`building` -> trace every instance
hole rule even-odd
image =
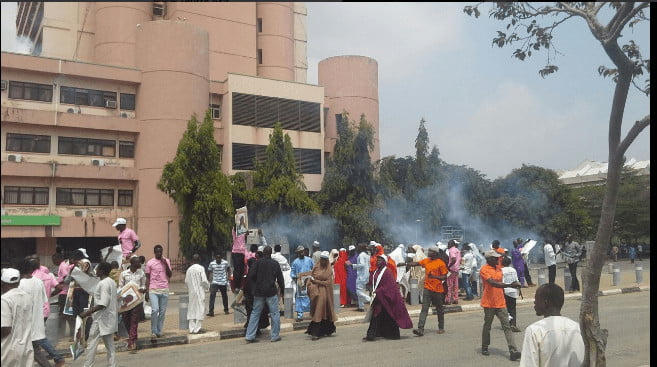
[[[2,255],[3,261],[35,252],[45,258],[54,252],[57,245],[66,249],[87,248],[93,258],[100,248],[116,244],[116,231],[111,225],[117,217],[125,217],[144,243],[139,253],[149,256],[155,243],[164,245],[166,257],[178,258],[178,212],[172,201],[155,187],[165,164],[173,159],[180,138],[192,113],[201,118],[211,108],[223,171],[228,175],[253,169],[253,162],[263,153],[273,126],[278,120],[291,138],[299,166],[309,191],[319,191],[324,174],[326,158],[332,153],[336,137],[336,124],[345,109],[356,122],[362,113],[374,127],[376,147],[371,156],[378,160],[378,68],[375,60],[361,56],[336,56],[319,62],[319,85],[306,84],[306,9],[303,3],[258,3],[152,2],[20,2],[16,21],[17,33],[34,41],[32,55],[2,52],[1,65]]]
[[[607,162],[598,162],[589,160],[585,160],[572,170],[558,170],[557,172],[558,178],[563,184],[578,187],[593,185],[599,185],[604,184],[607,178],[607,170],[608,166]],[[623,165],[627,168],[635,170],[639,176],[648,176],[648,181],[650,176],[650,160],[638,161],[632,158]]]

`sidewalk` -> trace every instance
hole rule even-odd
[[[164,323],[164,336],[151,342],[150,319],[139,324],[137,350],[172,345],[195,343],[225,339],[244,337],[243,321],[235,324],[232,308],[229,315],[223,314],[223,308],[220,294],[217,294],[214,317],[205,317],[203,324],[204,333],[192,335],[186,330],[179,330],[179,320],[178,307],[171,307],[172,303],[177,305],[180,294],[187,294],[185,283],[175,282],[170,284],[169,306]],[[644,264],[648,263],[648,270],[643,271],[643,283],[637,285],[634,267],[627,264],[621,265],[621,280],[618,286],[612,285],[613,275],[609,274],[607,268],[603,268],[600,284],[600,295],[607,295],[650,290],[650,279],[649,262],[645,260]],[[363,322],[364,313],[355,311],[355,307],[339,309],[337,325],[345,325]],[[478,299],[467,301],[460,299],[458,305],[450,305],[445,307],[445,313],[481,310]],[[286,319],[281,316],[281,332],[305,329],[310,321],[297,322],[293,319]],[[518,304],[533,304],[535,293],[537,287],[522,288],[523,299],[518,299]],[[66,358],[70,358],[69,344],[68,339],[61,338],[55,346]],[[406,305],[410,316],[418,316],[422,305]],[[564,287],[563,267],[558,267],[556,283]],[[127,342],[124,338],[116,343],[117,351],[127,351]],[[566,300],[581,300],[581,293],[566,293]],[[538,269],[531,266],[532,281],[538,283]],[[98,348],[99,353],[104,352],[104,347],[101,342]],[[581,274],[583,269],[579,267],[578,278],[581,284]],[[233,296],[229,291],[229,304],[233,302]],[[269,330],[263,330],[263,334],[268,334]],[[308,312],[304,317],[309,320]]]

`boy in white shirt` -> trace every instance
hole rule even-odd
[[[514,332],[520,332],[521,330],[517,327],[516,306],[516,300],[519,293],[518,289],[508,287],[503,289],[504,291],[506,304],[510,319],[511,330]],[[505,256],[502,261],[503,269],[502,267],[503,278],[502,282],[508,284],[514,283],[514,282],[518,283],[519,281],[515,268],[511,266],[512,262],[511,257]]]

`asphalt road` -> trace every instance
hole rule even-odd
[[[271,344],[267,335],[263,335],[258,343],[246,344],[242,338],[215,342],[158,348],[140,351],[136,354],[118,353],[118,366],[160,367],[170,366],[258,365],[311,366],[363,366],[367,365],[392,366],[433,366],[442,365],[465,366],[518,366],[517,362],[510,362],[499,321],[495,320],[491,334],[490,356],[481,356],[480,351],[481,329],[483,318],[483,311],[446,314],[446,334],[437,335],[437,316],[429,316],[424,337],[414,337],[410,330],[402,330],[402,339],[395,341],[382,339],[374,342],[362,342],[367,326],[360,324],[339,327],[336,335],[313,342],[303,331],[282,333],[283,341]],[[636,367],[650,364],[650,292],[643,292],[600,297],[601,325],[609,330],[607,361],[609,366]],[[518,307],[518,324],[521,328],[539,319],[530,304]],[[566,300],[562,314],[573,319],[578,317],[580,302],[576,300]],[[521,348],[524,333],[515,333],[517,347]],[[105,362],[105,355],[98,355],[96,363],[102,366]],[[78,360],[71,365],[82,366],[82,360]],[[418,318],[413,318],[415,325]]]

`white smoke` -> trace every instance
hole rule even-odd
[[[27,37],[17,35],[16,21],[18,10],[18,2],[1,2],[1,50],[7,52],[31,54],[34,46],[33,42]]]

